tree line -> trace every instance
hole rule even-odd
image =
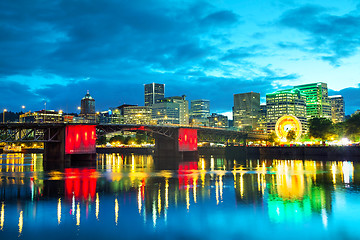
[[[323,142],[329,140],[339,140],[343,138],[347,138],[357,143],[360,139],[360,114],[355,114],[348,119],[344,122],[334,123],[330,120],[325,118],[314,118],[309,121],[308,126],[309,134],[308,132],[309,137],[316,138],[314,139],[319,139]]]

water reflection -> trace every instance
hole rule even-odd
[[[329,224],[342,224],[341,220],[352,214],[349,210],[359,211],[360,208],[350,209],[343,202],[347,202],[353,208],[354,197],[358,199],[359,175],[357,171],[360,165],[349,161],[338,161],[330,162],[295,160],[253,160],[235,161],[216,156],[200,156],[197,161],[173,163],[161,170],[152,156],[111,154],[98,154],[95,168],[67,168],[63,171],[44,171],[42,164],[42,156],[34,154],[2,154],[0,160],[0,200],[1,204],[0,215],[0,236],[32,238],[33,229],[46,228],[61,232],[64,228],[70,231],[73,227],[84,236],[95,229],[106,228],[110,235],[117,229],[129,233],[140,229],[134,236],[144,236],[153,234],[147,227],[158,230],[174,228],[174,221],[188,219],[183,224],[191,229],[191,224],[210,227],[213,221],[218,222],[222,215],[212,215],[220,210],[226,219],[237,219],[241,216],[255,217],[270,230],[272,226],[294,224],[321,224],[323,229],[329,229]],[[246,211],[246,215],[235,215],[240,211]],[[360,233],[354,227],[351,234]],[[205,220],[211,215],[211,220]]]

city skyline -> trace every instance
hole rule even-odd
[[[149,1],[126,2],[116,1],[59,1],[53,2],[1,1],[0,6],[0,17],[2,24],[0,28],[0,46],[3,50],[0,54],[1,107],[15,112],[25,110],[39,110],[47,102],[47,109],[61,109],[67,112],[76,112],[81,100],[87,89],[96,100],[96,110],[103,110],[126,103],[143,105],[143,84],[154,82],[166,84],[166,97],[186,95],[188,99],[210,99],[212,112],[231,112],[234,94],[254,91],[260,93],[261,103],[265,102],[265,94],[297,85],[316,82],[328,83],[329,95],[344,95],[346,115],[351,114],[360,107],[360,100],[356,97],[360,94],[358,77],[360,73],[358,66],[360,56],[358,49],[360,45],[358,27],[360,20],[360,5],[353,0],[341,1],[295,1],[285,0],[273,2],[245,1],[241,2],[223,1],[216,3],[208,1]]]

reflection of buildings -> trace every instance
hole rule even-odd
[[[43,172],[43,162],[41,157],[37,154],[31,154],[30,158],[21,153],[15,153],[13,154],[8,154],[0,156],[0,174],[1,178],[0,185],[0,201],[3,200],[9,201],[17,199],[33,199],[39,197],[43,192],[44,185]],[[33,173],[31,178],[25,178],[24,175],[28,172]]]
[[[119,226],[128,220],[125,214],[133,213],[137,217],[143,218],[145,223],[156,226],[167,221],[168,217],[176,218],[173,213],[191,213],[198,206],[216,210],[215,206],[223,204],[231,208],[240,203],[245,207],[268,215],[270,220],[276,222],[293,221],[302,222],[315,214],[321,215],[324,220],[331,212],[335,194],[344,194],[347,188],[355,187],[354,182],[358,180],[353,163],[347,162],[281,161],[277,160],[271,161],[250,160],[242,161],[229,161],[223,158],[214,156],[205,157],[201,156],[198,161],[179,163],[173,171],[165,170],[153,170],[156,164],[150,156],[111,154],[98,155],[96,169],[76,168],[66,169],[62,172],[58,171],[51,171],[45,174],[37,155],[32,155],[30,161],[22,154],[8,154],[0,159],[0,228],[5,228],[11,224],[17,226],[20,220],[26,225],[30,218],[36,219],[36,214],[41,216],[46,212],[46,218],[52,225],[72,222],[77,226],[87,224],[93,220],[109,223]],[[46,199],[46,205],[37,203]],[[342,191],[335,192],[340,186]],[[8,220],[16,218],[16,222]],[[234,190],[236,198],[234,203]],[[49,212],[54,215],[47,216]]]
[[[311,217],[314,213],[324,215],[324,216],[332,212],[332,193],[334,189],[331,183],[334,178],[329,174],[317,174],[317,171],[322,170],[329,169],[330,166],[323,166],[321,162],[307,161],[295,161],[276,160],[272,161],[247,161],[234,169],[234,181],[236,194],[238,202],[249,204],[257,204],[262,203],[265,199],[268,209],[267,209],[270,220],[276,222],[301,222]],[[342,178],[343,182],[351,181],[351,164],[345,164],[344,172]],[[337,171],[342,170],[343,162],[336,167]],[[269,170],[275,172],[275,174],[269,174]],[[248,174],[253,169],[257,172]]]

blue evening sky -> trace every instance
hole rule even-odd
[[[100,111],[123,104],[144,104],[143,84],[152,82],[165,83],[165,96],[186,95],[188,100],[197,99],[210,99],[211,111],[219,113],[230,112],[233,105],[233,94],[252,91],[261,93],[261,101],[265,103],[265,94],[299,84],[318,82],[327,82],[330,95],[340,94],[345,97],[347,115],[360,108],[359,88],[360,66],[360,3],[354,0],[273,0],[221,0],[205,1],[183,0],[40,0],[1,0],[0,5],[0,107],[19,112],[22,104],[32,111],[43,109],[46,100],[48,109],[76,112],[82,98],[88,89],[96,101],[96,110]]]

